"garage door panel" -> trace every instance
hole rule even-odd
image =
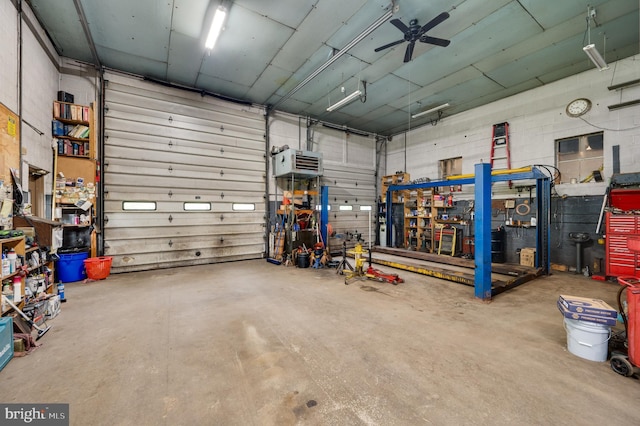
[[[215,189],[198,190],[192,189],[182,189],[178,192],[165,188],[145,188],[145,192],[135,192],[141,189],[136,186],[110,186],[109,192],[105,194],[105,211],[122,211],[122,201],[156,201],[177,200],[183,202],[194,202],[198,201],[216,203],[224,203],[225,192]],[[263,202],[256,203],[256,200],[264,198],[264,192],[259,192],[245,191],[233,195],[233,201],[237,203],[255,203],[256,209],[260,209]]]
[[[225,212],[223,213],[212,213],[206,216],[195,216],[187,212],[181,213],[177,212],[147,213],[141,213],[124,212],[120,213],[110,213],[105,215],[108,220],[108,225],[104,231],[108,233],[110,227],[122,228],[139,227],[143,228],[164,227],[197,226],[202,226],[214,224],[222,225],[253,224],[258,224],[262,225],[264,222],[264,214],[250,216]],[[155,232],[155,230],[150,230],[150,232]]]
[[[182,91],[169,90],[163,87],[158,90],[158,86],[153,84],[139,81],[135,83],[128,82],[124,84],[115,83],[110,79],[105,94],[105,101],[134,106],[144,106],[149,109],[153,109],[206,119],[226,123],[236,124],[241,127],[252,129],[264,128],[261,117],[264,113],[264,108],[243,104],[236,104],[209,97],[201,97],[200,94],[195,94]]]
[[[250,135],[243,135],[239,133],[226,130],[224,134],[221,133],[196,131],[187,129],[164,126],[151,123],[133,121],[129,120],[116,120],[118,123],[118,129],[131,134],[133,139],[137,134],[146,135],[150,135],[163,136],[167,138],[189,140],[208,144],[213,143],[220,145],[237,146],[257,150],[264,150],[265,142],[263,138],[258,139],[250,138]],[[110,119],[108,117],[105,121],[106,125],[105,135],[109,137]]]
[[[163,177],[161,176],[145,176],[130,174],[115,175],[107,170],[105,181],[106,189],[109,190],[108,185],[131,185],[131,179],[136,179],[136,183],[140,186],[172,189],[179,188],[186,188],[203,189],[210,188],[215,182],[214,188],[228,192],[235,191],[254,191],[258,185],[258,182],[246,182],[234,181],[226,179],[216,179],[211,182],[190,178]]]
[[[217,142],[226,140],[224,136],[218,136],[213,140],[202,142],[188,140],[167,138],[162,135],[134,134],[122,131],[109,130],[108,140],[109,144],[104,148],[111,149],[118,147],[158,151],[174,154],[178,153],[204,155],[208,157],[246,160],[254,156],[256,150],[241,146],[236,146],[235,141],[223,144]]]
[[[110,110],[107,116],[109,120],[117,120],[125,123],[130,122],[128,129],[133,133],[161,134],[157,132],[162,128],[162,134],[177,137],[182,134],[188,135],[184,139],[194,139],[194,135],[200,135],[200,137],[195,139],[210,138],[218,136],[223,136],[243,140],[263,140],[264,128],[261,132],[249,133],[236,126],[212,123],[193,123],[182,121],[170,115],[166,118],[161,118],[141,115],[133,116],[127,113],[114,110]],[[135,120],[131,119],[135,116]]]
[[[129,262],[117,262],[117,269],[118,273],[134,272],[138,271],[153,270],[193,266],[218,263],[251,260],[255,259],[255,254],[244,254],[240,255],[227,255],[223,257],[215,257],[204,259],[200,258],[192,259],[187,262],[183,261],[177,261],[173,262],[169,261],[157,262],[146,264],[133,263],[137,260],[131,257]],[[115,268],[112,265],[112,270]]]
[[[262,109],[246,105],[239,105],[184,91],[157,85],[128,76],[109,72],[105,77],[109,82],[106,89],[104,177],[105,202],[104,206],[105,222],[103,231],[106,254],[114,255],[113,272],[122,272],[264,257],[265,247],[265,210],[264,197],[266,192],[264,118]],[[156,201],[155,211],[123,211],[123,201]],[[184,202],[211,202],[211,211],[184,211]],[[233,203],[254,204],[254,211],[233,211]]]
[[[138,165],[126,166],[120,166],[111,162],[104,168],[111,173],[118,174],[125,174],[135,176],[149,176],[160,177],[179,180],[184,179],[199,179],[240,182],[247,181],[259,181],[263,180],[264,170],[238,169],[221,169],[197,165],[172,164],[166,165],[157,165],[158,167],[150,167],[157,164],[138,162]]]
[[[166,102],[162,105],[154,105],[153,101],[149,102],[144,106],[131,105],[107,100],[108,114],[110,118],[127,120],[134,115],[137,120],[149,123],[154,123],[163,126],[168,124],[172,127],[189,129],[208,132],[213,131],[214,133],[228,131],[239,133],[243,135],[253,135],[256,139],[261,138],[265,130],[263,126],[256,126],[255,120],[233,116],[215,117],[210,111],[200,108],[184,108],[183,112],[154,109],[154,108],[166,106]],[[223,123],[220,118],[227,118]]]
[[[114,164],[131,165],[135,167],[139,166],[140,162],[148,163],[151,158],[158,162],[165,161],[165,164],[183,164],[198,165],[210,167],[245,169],[259,170],[264,173],[264,161],[258,161],[247,158],[247,154],[254,156],[254,153],[250,151],[233,156],[226,153],[221,154],[219,148],[214,146],[208,148],[204,151],[193,148],[185,152],[182,150],[178,151],[173,149],[157,150],[143,142],[135,142],[137,146],[134,148],[128,145],[124,146],[111,145],[105,152],[111,159],[109,164]],[[167,154],[170,154],[169,162],[167,162]]]
[[[196,249],[190,250],[153,252],[155,253],[129,254],[121,255],[109,253],[106,254],[113,257],[112,268],[119,272],[127,272],[162,268],[166,267],[189,266],[201,264],[214,263],[237,260],[255,259],[260,257],[263,248],[263,244],[256,244],[252,245],[247,245],[227,247],[200,249],[200,256],[195,256]]]
[[[189,251],[198,250],[202,253],[198,257],[206,256],[220,250],[232,250],[244,246],[253,246],[260,249],[264,241],[259,236],[251,235],[233,235],[230,234],[218,236],[216,239],[209,236],[174,236],[166,238],[153,238],[114,242],[108,245],[110,256],[138,255],[153,254],[157,253],[159,247],[164,255],[171,256],[192,257],[194,254]]]
[[[169,227],[164,227],[155,231],[156,238],[171,238],[176,236],[181,237],[200,236],[210,238],[216,237],[218,238],[222,235],[241,235],[246,234],[253,235],[264,231],[264,227],[263,223],[257,224],[249,224],[243,223],[239,224],[221,223],[217,225],[210,224],[197,226]],[[114,228],[109,230],[110,237],[119,240],[130,240],[143,239],[148,237],[149,233],[147,229],[143,227],[132,227],[126,228]]]

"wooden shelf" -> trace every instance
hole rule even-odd
[[[60,139],[67,139],[75,141],[84,142],[88,142],[91,140],[88,138],[79,138],[66,135],[58,135],[53,137]]]
[[[0,253],[7,249],[13,249],[19,257],[25,258],[25,249],[26,247],[24,235],[19,237],[16,237],[4,239],[0,239]],[[20,294],[20,303],[15,301],[15,294],[14,297],[14,304],[21,308],[24,302],[25,277],[21,277],[21,282],[22,282]],[[22,269],[17,269],[16,271],[1,278],[2,282],[9,280],[13,282],[13,278],[20,275]],[[2,316],[13,309],[7,306],[8,309],[2,311]]]

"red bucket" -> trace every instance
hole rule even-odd
[[[112,262],[112,257],[106,256],[98,257],[86,259],[84,261],[86,272],[88,278],[94,280],[101,280],[107,278],[109,275]]]

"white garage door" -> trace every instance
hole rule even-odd
[[[329,213],[329,222],[339,238],[331,238],[329,242],[332,252],[339,251],[344,240],[348,248],[355,246],[355,233],[361,234],[364,240],[369,241],[369,212],[372,223],[372,243],[375,242],[376,195],[375,184],[375,138],[325,128],[317,127],[314,132],[313,140],[317,145],[317,150],[323,153],[323,161],[324,173],[321,179],[321,184],[329,187],[329,204],[331,209]]]
[[[265,122],[262,108],[228,102],[195,93],[167,87],[116,73],[106,73],[105,78],[104,163],[105,219],[104,230],[105,254],[113,257],[112,272],[123,272],[247,259],[261,258],[265,250]]]

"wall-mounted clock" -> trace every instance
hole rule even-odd
[[[583,115],[590,110],[592,104],[590,100],[585,98],[581,98],[574,100],[567,105],[566,110],[566,114],[571,117],[578,117]]]

